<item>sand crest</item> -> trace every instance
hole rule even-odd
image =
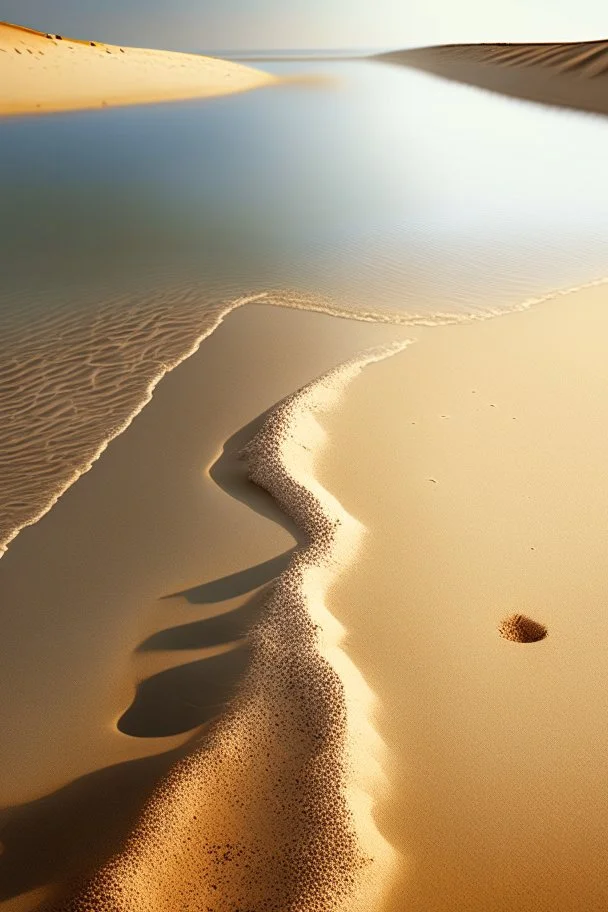
[[[221,96],[270,85],[278,81],[271,75],[238,63],[199,55],[108,45],[94,41],[84,41],[36,31],[7,23],[0,23],[0,115],[30,114],[158,102],[181,99]]]
[[[390,52],[377,56],[377,60],[427,71],[449,79],[519,98],[546,104],[604,114],[608,114],[608,41],[603,41],[580,42],[503,44],[465,44],[418,48]]]
[[[102,869],[85,890],[61,908],[73,912],[85,910],[197,910],[244,909],[262,912],[330,912],[374,908],[383,892],[395,855],[374,826],[367,787],[381,777],[377,759],[381,744],[368,718],[373,695],[339,647],[344,632],[324,607],[324,593],[333,578],[354,558],[363,530],[315,480],[312,472],[315,453],[324,437],[316,416],[337,404],[348,382],[367,364],[384,359],[408,344],[401,343],[360,356],[293,394],[272,411],[246,449],[231,456],[247,460],[251,481],[269,492],[300,530],[302,544],[271,588],[260,620],[250,633],[251,664],[237,697],[203,744],[174,768],[155,791],[123,852]]]

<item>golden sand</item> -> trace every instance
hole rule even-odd
[[[198,55],[108,45],[93,41],[83,41],[35,31],[6,23],[0,23],[0,115],[30,114],[158,102],[181,99],[212,97],[241,92],[275,83],[276,79],[271,75],[237,63]]]
[[[214,726],[205,742],[174,768],[154,792],[124,849],[97,873],[85,890],[60,907],[67,912],[173,910],[249,909],[259,912],[333,912],[376,908],[387,884],[394,853],[376,830],[365,788],[373,779],[377,738],[365,714],[370,703],[364,683],[337,654],[342,633],[324,607],[324,593],[331,580],[354,559],[362,529],[312,476],[315,452],[323,438],[316,416],[337,405],[348,383],[367,365],[398,352],[403,344],[360,355],[288,397],[272,410],[245,450],[228,456],[247,460],[250,479],[270,494],[300,530],[301,544],[268,592],[260,618],[249,633],[250,666],[231,705]]]
[[[334,584],[327,605],[348,630],[347,650],[379,698],[376,725],[387,746],[392,790],[375,817],[384,836],[408,861],[386,907],[391,912],[488,912],[603,912],[606,906],[608,816],[605,795],[608,768],[608,614],[605,607],[608,572],[608,358],[608,293],[600,286],[487,322],[417,331],[418,343],[354,380],[340,409],[324,420],[329,446],[316,472],[320,480],[369,531],[357,562]],[[503,639],[498,628],[506,618],[518,642]]]
[[[265,493],[246,481],[244,462],[220,458],[241,448],[259,425],[258,416],[308,380],[372,344],[382,345],[409,330],[354,322],[290,309],[253,305],[231,313],[205,341],[198,352],[171,371],[156,388],[149,404],[45,517],[14,540],[0,563],[0,586],[12,620],[4,630],[0,677],[15,696],[3,709],[4,738],[0,774],[2,788],[0,886],[9,910],[24,908],[17,894],[52,882],[63,892],[70,879],[99,869],[137,823],[142,803],[179,757],[179,747],[223,709],[223,702],[242,674],[246,632],[259,617],[261,588],[285,568],[293,543],[294,526]],[[369,820],[369,791],[379,772],[372,755],[382,751],[367,723],[370,693],[338,645],[344,631],[319,606],[317,583],[309,601],[327,632],[328,659],[350,685],[344,697],[354,696],[353,724],[371,750],[366,756],[369,779],[348,792],[359,822]],[[218,812],[245,794],[255,817],[255,797],[240,781],[217,802]],[[180,334],[164,323],[160,314],[158,329],[174,347]],[[154,370],[158,354],[148,360]]]

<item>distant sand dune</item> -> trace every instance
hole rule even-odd
[[[90,40],[85,41],[40,32],[3,22],[0,26],[0,115],[9,115],[107,107],[222,95],[241,92],[276,82],[275,77],[239,63],[191,54],[113,46]]]
[[[551,105],[573,108],[603,114],[608,114],[608,40],[590,42],[526,44],[473,44],[451,45],[396,51],[378,55],[376,59],[427,71],[452,80],[484,88],[507,95]]]

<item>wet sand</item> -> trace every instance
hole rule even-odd
[[[588,42],[477,44],[446,45],[394,51],[379,55],[375,59],[388,63],[412,67],[456,81],[514,97],[546,104],[608,115],[608,41],[590,41]]]
[[[604,798],[608,773],[608,619],[606,601],[608,525],[608,366],[605,342],[608,324],[607,289],[598,286],[484,323],[419,330],[418,343],[354,380],[340,409],[323,421],[329,442],[316,470],[317,478],[368,531],[359,559],[332,587],[327,607],[347,628],[346,650],[379,698],[375,723],[388,748],[390,793],[375,809],[380,831],[402,855],[401,872],[386,910],[496,912],[569,912],[606,909],[608,815]],[[547,628],[547,638],[528,644],[501,638],[499,626],[512,614],[522,614]]]
[[[52,34],[47,34],[7,23],[0,23],[0,115],[36,114],[52,112],[160,102],[181,99],[221,96],[273,84],[277,79],[267,73],[230,61],[190,54],[108,45],[92,40],[85,41]]]
[[[3,707],[2,784],[0,888],[3,909],[33,908],[17,896],[49,883],[62,883],[97,866],[132,828],[145,798],[200,727],[220,711],[248,664],[244,636],[259,613],[258,591],[284,568],[296,531],[266,495],[246,483],[244,464],[236,471],[217,462],[224,446],[240,429],[239,444],[252,435],[263,412],[307,381],[366,347],[408,336],[408,327],[364,325],[323,315],[250,304],[230,315],[193,356],[162,380],[149,405],[41,521],[23,531],[0,562],[0,591],[10,610],[2,636],[1,684],[14,698]]]

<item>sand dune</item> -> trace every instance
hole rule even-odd
[[[197,55],[108,45],[93,41],[84,41],[43,33],[6,23],[0,23],[0,115],[26,114],[127,105],[226,95],[269,85],[276,81],[275,77],[241,64]]]
[[[608,114],[608,40],[570,43],[474,44],[450,45],[395,51],[379,55],[374,59],[427,71],[449,79],[519,98],[556,106],[566,107],[604,114]]]

